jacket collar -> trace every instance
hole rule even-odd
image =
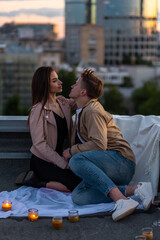
[[[66,106],[62,101],[57,98],[56,99],[60,106],[64,115],[64,118],[65,116],[67,122],[68,128],[69,130],[70,116],[70,112]],[[48,111],[52,111],[51,106],[49,103],[48,99],[47,101],[43,108]],[[51,114],[51,118],[49,119],[47,120],[54,125],[56,125],[56,122],[53,114]]]
[[[92,102],[96,102],[98,100],[96,99],[90,99],[84,106],[83,108],[82,106],[82,109],[86,107]]]
[[[81,112],[78,114],[81,115],[84,109],[93,102],[96,102],[98,100],[96,99],[92,99],[88,101],[82,108]],[[76,116],[77,116],[77,115],[76,114]]]

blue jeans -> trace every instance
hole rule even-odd
[[[112,188],[117,187],[121,191],[123,195],[125,195],[126,185],[128,185],[132,178],[134,174],[135,170],[135,163],[127,159],[120,155],[117,151],[113,150],[108,150],[106,151],[91,151],[75,154],[70,160],[69,165],[71,169],[75,174],[83,179],[81,183],[73,190],[72,194],[72,198],[73,202],[79,205],[90,204],[103,203],[107,203],[113,201],[108,195],[108,194]]]

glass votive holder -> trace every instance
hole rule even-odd
[[[36,221],[38,218],[38,209],[32,208],[30,209],[28,209],[28,219],[31,221]]]
[[[153,240],[153,229],[150,227],[145,227],[147,228],[142,228],[142,235],[146,236],[146,240]]]
[[[63,218],[59,216],[56,216],[52,218],[52,225],[54,229],[58,230],[62,228],[63,222]]]
[[[79,221],[79,219],[78,210],[69,210],[68,213],[68,218],[70,222],[75,222]]]
[[[146,240],[146,237],[142,235],[138,235],[140,236],[135,236],[135,238],[133,239],[138,240]]]
[[[2,209],[3,211],[7,211],[11,210],[12,206],[12,202],[8,200],[6,200],[2,202]]]

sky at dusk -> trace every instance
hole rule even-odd
[[[17,0],[19,1],[11,0],[0,0],[0,26],[7,22],[19,22],[28,23],[32,22],[37,23],[52,23],[57,24],[58,30],[58,37],[60,38],[64,37],[64,14],[65,0]],[[160,0],[158,0],[158,9],[160,9]],[[159,20],[158,29],[160,32],[160,22]]]
[[[39,23],[53,23],[58,25],[58,36],[59,38],[64,37],[64,11],[65,1],[63,0],[21,0],[17,1],[13,0],[8,0],[2,1],[0,0],[0,26],[7,22],[15,22],[32,23],[30,22]]]

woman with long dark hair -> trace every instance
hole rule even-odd
[[[20,174],[17,179],[16,183],[20,185],[26,185],[36,187],[45,187],[67,192],[72,191],[79,183],[82,180],[74,174],[69,168],[68,163],[62,155],[64,149],[70,146],[70,137],[72,124],[71,111],[75,106],[74,100],[67,99],[62,96],[56,96],[56,94],[62,92],[62,82],[58,78],[57,74],[52,67],[43,66],[38,68],[35,72],[32,79],[32,106],[28,121],[30,129],[32,144],[31,151],[32,155],[30,163],[30,171]]]

